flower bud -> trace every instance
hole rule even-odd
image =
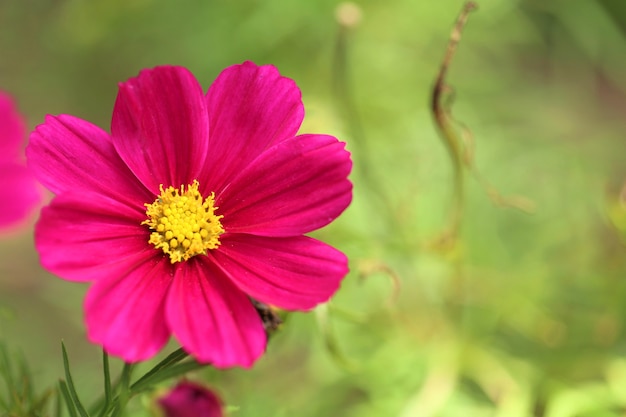
[[[213,392],[207,388],[199,384],[188,381],[182,381],[157,401],[163,410],[166,417],[223,417],[222,403],[219,397]]]

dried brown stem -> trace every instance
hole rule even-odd
[[[461,144],[453,125],[453,121],[443,103],[443,95],[451,90],[445,81],[450,64],[460,41],[462,32],[470,12],[477,8],[477,3],[470,1],[465,4],[452,31],[445,55],[435,82],[432,93],[431,109],[434,116],[436,125],[450,155],[454,171],[454,203],[449,228],[443,236],[444,240],[455,240],[459,230],[462,216],[464,195],[463,178],[463,153]]]

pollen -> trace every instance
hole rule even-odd
[[[148,242],[169,256],[172,264],[188,260],[195,255],[206,254],[208,250],[217,248],[220,244],[219,237],[224,231],[220,221],[223,216],[215,214],[214,193],[205,198],[198,192],[199,183],[195,179],[192,185],[181,185],[179,189],[171,186],[165,189],[160,184],[160,194],[152,204],[145,203],[147,219],[141,223],[150,227],[151,234]]]

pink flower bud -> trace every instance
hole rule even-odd
[[[221,401],[217,395],[206,387],[190,381],[182,381],[167,394],[159,399],[158,403],[165,412],[166,417],[223,417],[223,413]]]

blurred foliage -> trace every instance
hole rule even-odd
[[[626,414],[626,198],[626,140],[626,3],[621,0],[482,0],[470,18],[446,81],[453,87],[453,116],[471,131],[475,146],[474,163],[481,175],[504,196],[520,196],[534,203],[533,215],[495,205],[477,178],[467,177],[460,234],[452,246],[437,244],[448,223],[452,200],[452,168],[433,123],[429,102],[430,92],[462,1],[366,0],[357,2],[361,21],[341,27],[335,15],[340,2],[328,0],[293,2],[285,0],[202,1],[120,0],[4,0],[0,5],[0,88],[14,94],[33,127],[48,113],[69,113],[108,127],[117,85],[143,68],[165,63],[185,65],[207,86],[223,67],[246,60],[273,64],[301,86],[307,115],[302,131],[331,133],[346,141],[354,156],[354,204],[336,223],[313,234],[347,252],[353,269],[336,298],[317,314],[292,314],[270,343],[267,354],[252,371],[207,369],[192,376],[209,381],[232,408],[232,416],[515,416],[622,416]],[[0,239],[0,336],[25,353],[39,388],[52,385],[64,372],[57,353],[60,337],[72,351],[72,369],[80,397],[95,397],[101,390],[100,350],[85,343],[80,305],[85,288],[53,278],[38,267],[30,230]],[[154,396],[149,392],[133,403],[138,416]]]
[[[45,391],[40,395],[36,393],[36,389],[33,385],[33,378],[28,365],[21,354],[10,352],[5,343],[0,342],[0,411],[2,415],[15,416],[36,416],[43,415],[49,408],[49,401],[53,395],[53,391],[49,389]]]

